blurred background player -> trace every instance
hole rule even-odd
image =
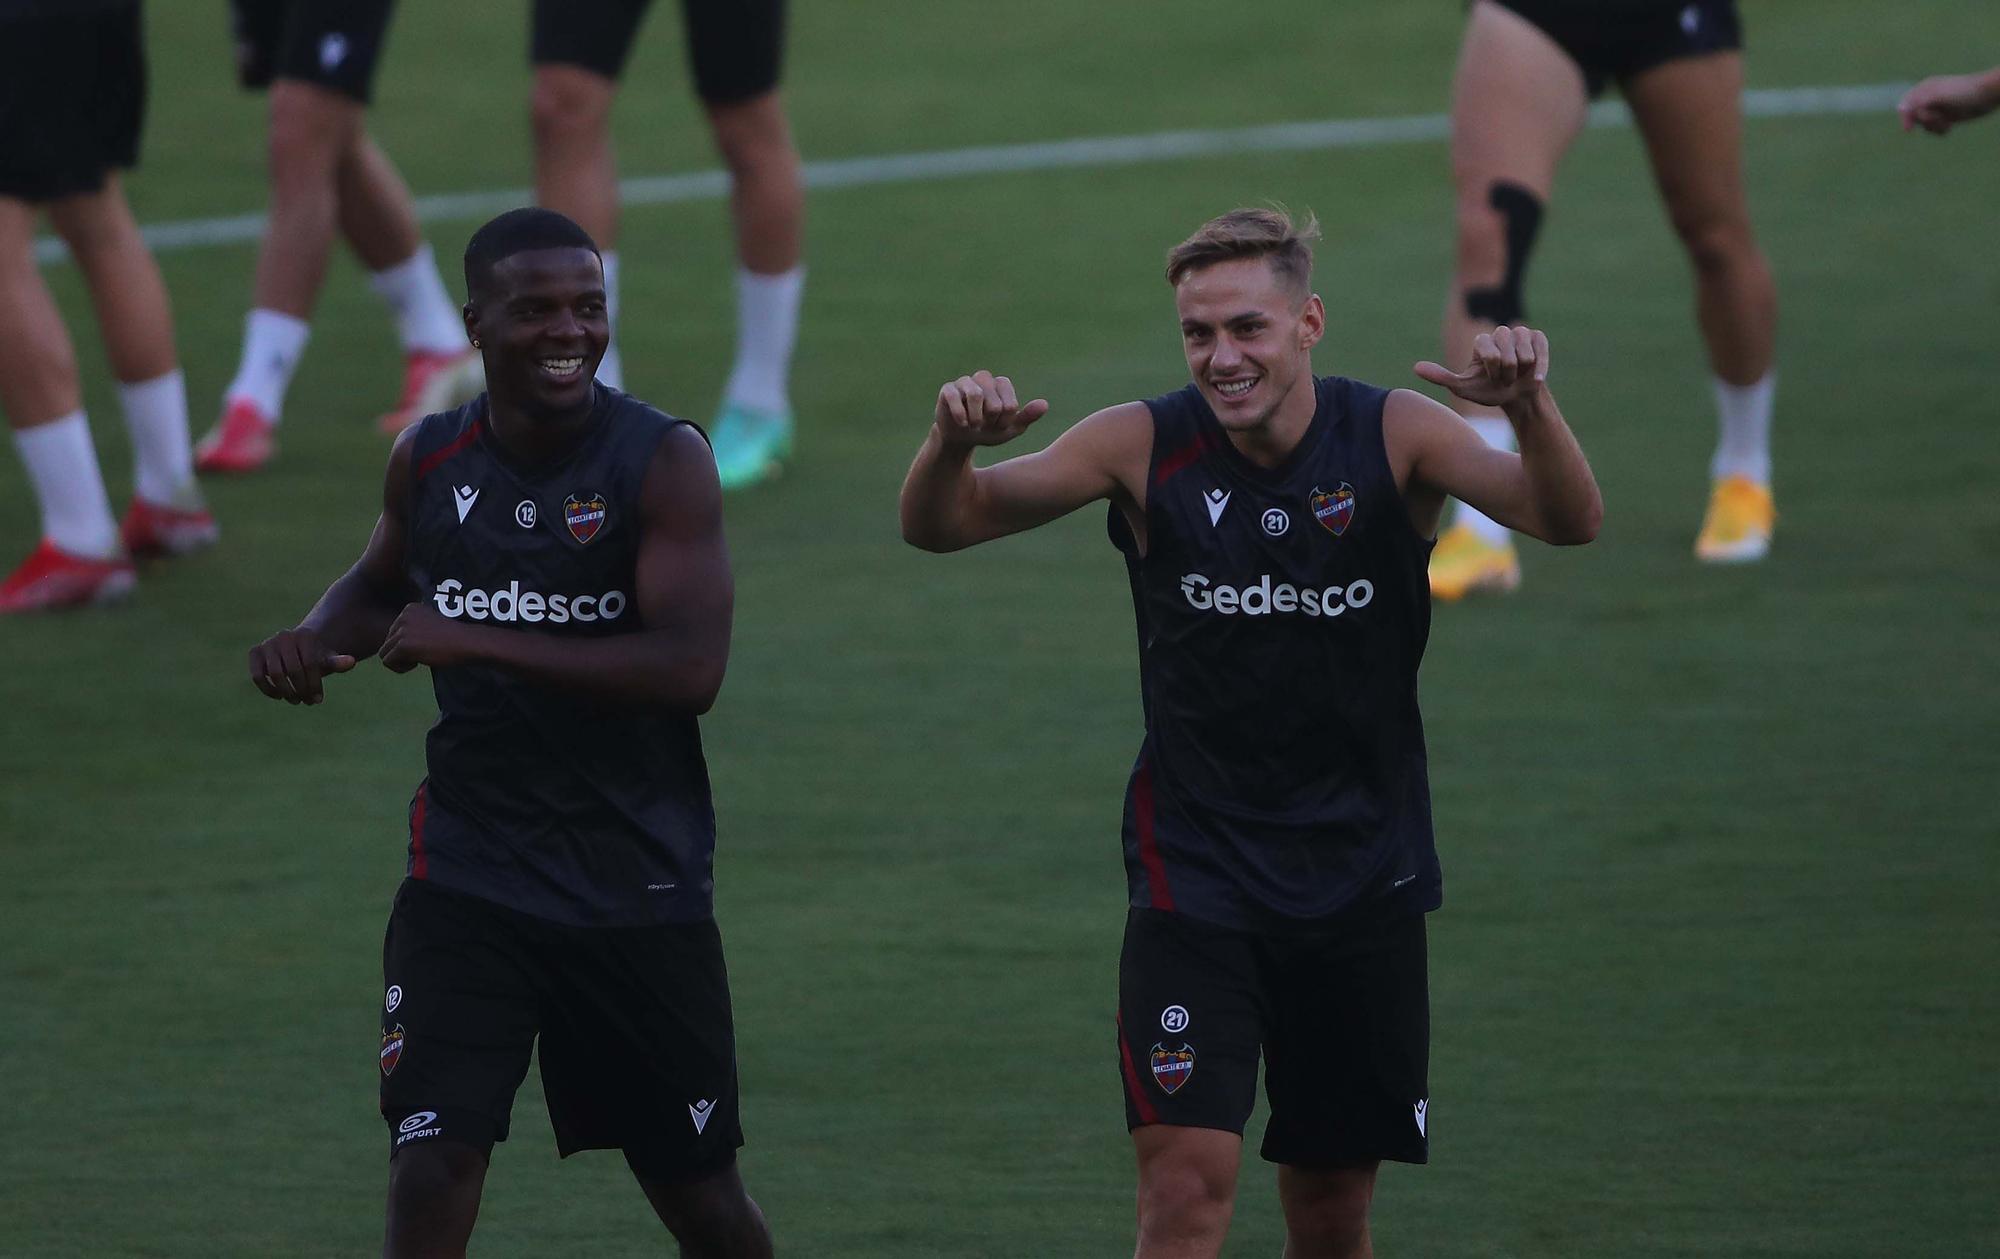
[[[365,132],[364,115],[393,7],[392,0],[230,0],[241,82],[247,89],[269,87],[270,217],[259,255],[239,367],[225,394],[223,416],[198,447],[198,464],[202,471],[244,472],[271,459],[285,395],[308,337],[310,316],[322,285],[336,233],[345,238],[371,275],[370,284],[393,310],[405,356],[404,384],[394,409],[380,419],[381,428],[393,433],[469,391],[477,360],[465,347],[461,317],[443,284],[430,249],[419,233],[410,193],[393,164]]]
[[[743,488],[776,473],[791,451],[793,420],[787,381],[803,290],[802,246],[804,191],[800,161],[778,90],[785,20],[784,0],[681,0],[689,62],[718,148],[731,176],[731,210],[738,255],[738,338],[736,358],[711,435],[723,487]],[[574,219],[601,244],[614,331],[619,307],[618,186],[609,120],[620,74],[651,0],[535,0],[531,56],[535,67],[532,106],[537,201]],[[622,389],[621,361],[614,343],[604,357],[597,379]]]
[[[2000,108],[2000,66],[1982,73],[1936,76],[1923,80],[1905,96],[1898,106],[1905,132],[1919,127],[1936,135],[1945,135],[1957,124],[1978,119]]]
[[[136,582],[130,556],[179,554],[213,543],[219,534],[195,484],[190,456],[184,383],[176,355],[169,301],[159,270],[139,235],[116,172],[135,165],[144,109],[146,71],[139,0],[0,0],[0,400],[41,510],[42,540],[31,556],[0,585],[0,613],[97,603],[125,595]],[[33,256],[33,234],[42,210],[66,243],[90,292],[134,448],[135,492],[121,528],[114,521],[83,408],[74,348]]]
[[[1443,324],[1446,361],[1463,365],[1479,331],[1523,320],[1525,272],[1559,163],[1585,122],[1587,102],[1615,80],[1635,117],[1673,226],[1694,266],[1698,319],[1713,376],[1721,432],[1711,463],[1711,497],[1694,549],[1705,562],[1752,561],[1767,554],[1774,524],[1769,436],[1775,386],[1774,357],[1777,299],[1773,277],[1753,235],[1741,173],[1741,31],[1734,0],[1474,0],[1453,85],[1452,154],[1457,197],[1457,265]],[[1514,589],[1521,576],[1508,530],[1462,503],[1434,551],[1430,571],[1434,595],[1452,600],[1474,591]],[[1491,445],[1510,449],[1514,436],[1503,418],[1489,409],[1453,401]]]

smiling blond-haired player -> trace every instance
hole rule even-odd
[[[981,372],[945,384],[900,499],[904,537],[923,550],[950,551],[1032,528],[1102,499],[1135,596],[1146,732],[1126,793],[1122,833],[1131,903],[1120,967],[1117,1056],[1138,1163],[1139,1259],[1217,1255],[1232,1211],[1242,1140],[1262,1056],[1272,1116],[1261,1154],[1275,1163],[1291,1258],[1369,1256],[1368,1209],[1380,1160],[1428,1160],[1426,913],[1442,903],[1415,679],[1430,625],[1426,563],[1446,496],[1459,497],[1522,532],[1560,545],[1590,541],[1603,511],[1591,470],[1548,390],[1548,339],[1525,327],[1496,327],[1476,338],[1466,371],[1418,363],[1419,377],[1504,413],[1519,435],[1519,454],[1492,449],[1454,412],[1422,395],[1313,373],[1312,352],[1327,332],[1326,308],[1311,286],[1313,227],[1273,210],[1243,209],[1212,220],[1171,252],[1167,270],[1192,383],[1173,393],[1094,412],[1040,452],[975,469],[974,451],[1012,440],[1050,409],[1046,400],[1021,402],[1009,378]]]

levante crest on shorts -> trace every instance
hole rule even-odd
[[[606,519],[607,503],[600,494],[593,493],[586,495],[571,495],[565,500],[564,509],[565,521],[571,534],[581,544],[588,544],[600,530]]]
[[[1195,1062],[1195,1054],[1190,1045],[1184,1043],[1178,1050],[1168,1050],[1161,1044],[1157,1044],[1152,1048],[1150,1065],[1156,1084],[1169,1095],[1176,1093],[1191,1077]]]
[[[1350,484],[1342,481],[1332,493],[1316,487],[1309,497],[1309,505],[1314,516],[1323,527],[1336,536],[1343,535],[1352,520],[1356,507],[1355,492]]]
[[[404,1028],[399,1023],[394,1029],[383,1033],[380,1054],[381,1071],[385,1077],[392,1074],[400,1059],[406,1038]]]

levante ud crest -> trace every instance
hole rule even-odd
[[[602,528],[607,516],[607,503],[601,494],[592,493],[585,495],[571,495],[566,498],[564,506],[565,523],[574,538],[581,544],[588,544]]]
[[[1152,1049],[1150,1057],[1151,1068],[1156,1084],[1168,1095],[1176,1093],[1190,1079],[1194,1068],[1195,1054],[1190,1045],[1184,1043],[1178,1050],[1170,1050],[1157,1043]]]
[[[1355,492],[1350,484],[1342,482],[1331,492],[1315,487],[1309,498],[1309,505],[1316,520],[1335,536],[1342,536],[1352,521],[1356,507]]]
[[[381,1070],[385,1077],[392,1074],[401,1057],[406,1037],[403,1025],[397,1024],[393,1031],[383,1032],[380,1055]]]

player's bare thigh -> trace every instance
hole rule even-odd
[[[1658,185],[1677,228],[1685,238],[1705,226],[1712,230],[1727,226],[1748,232],[1749,216],[1743,178],[1741,93],[1745,79],[1742,54],[1730,51],[1672,60],[1631,77],[1622,88],[1645,142]]]
[[[1551,196],[1558,165],[1583,126],[1589,102],[1583,70],[1549,35],[1523,17],[1489,0],[1477,0],[1470,10],[1454,82],[1451,114],[1453,171],[1463,214],[1468,201],[1487,214],[1489,189],[1496,180],[1518,184],[1545,201]]]

